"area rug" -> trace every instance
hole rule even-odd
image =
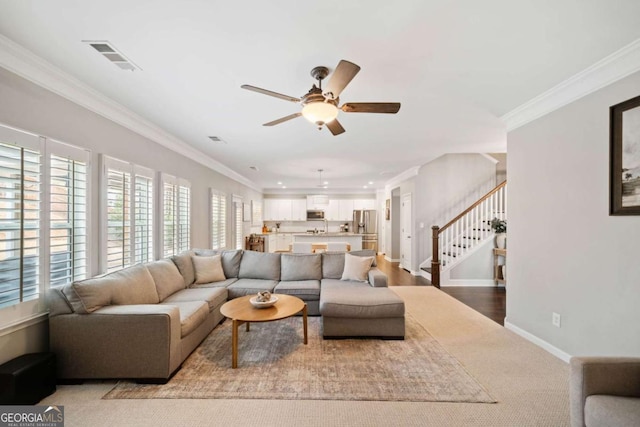
[[[402,401],[425,401],[491,403],[496,402],[477,381],[469,375],[459,361],[452,356],[412,317],[406,316],[406,340],[353,339],[323,340],[321,336],[321,318],[309,317],[309,341],[307,346],[302,343],[302,318],[295,317],[273,322],[252,324],[249,332],[239,327],[239,346],[238,369],[231,369],[231,321],[225,321],[215,329],[184,363],[175,376],[166,385],[146,385],[121,381],[102,399],[256,399],[323,400]]]

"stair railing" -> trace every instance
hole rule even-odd
[[[436,225],[432,226],[432,249],[431,272],[431,281],[434,286],[440,288],[441,255],[447,255],[448,259],[459,258],[474,247],[490,233],[490,221],[496,217],[506,221],[507,211],[507,205],[506,180],[486,194],[442,227]]]

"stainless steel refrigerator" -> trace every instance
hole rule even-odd
[[[353,215],[353,231],[357,233],[363,234],[363,239],[362,243],[363,249],[371,249],[377,252],[377,214],[376,210],[354,210]]]

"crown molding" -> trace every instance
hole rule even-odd
[[[638,39],[585,69],[536,97],[500,117],[505,124],[507,132],[511,131],[579,99],[640,70],[640,39]]]
[[[200,151],[156,125],[66,73],[8,38],[0,34],[0,66],[35,84],[44,88],[118,124],[173,151],[205,166],[258,192],[263,192],[254,182]]]
[[[421,166],[414,166],[397,175],[389,180],[385,184],[385,189],[390,190],[394,187],[407,180],[413,177],[418,175],[419,170]]]

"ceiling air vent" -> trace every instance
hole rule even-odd
[[[81,41],[88,44],[92,47],[108,60],[113,63],[121,69],[131,71],[140,70],[142,69],[128,59],[124,54],[116,49],[111,43],[105,40],[98,41],[94,40],[85,40]]]
[[[221,144],[226,144],[226,141],[225,141],[219,137],[215,136],[209,136],[208,138],[212,141]]]

